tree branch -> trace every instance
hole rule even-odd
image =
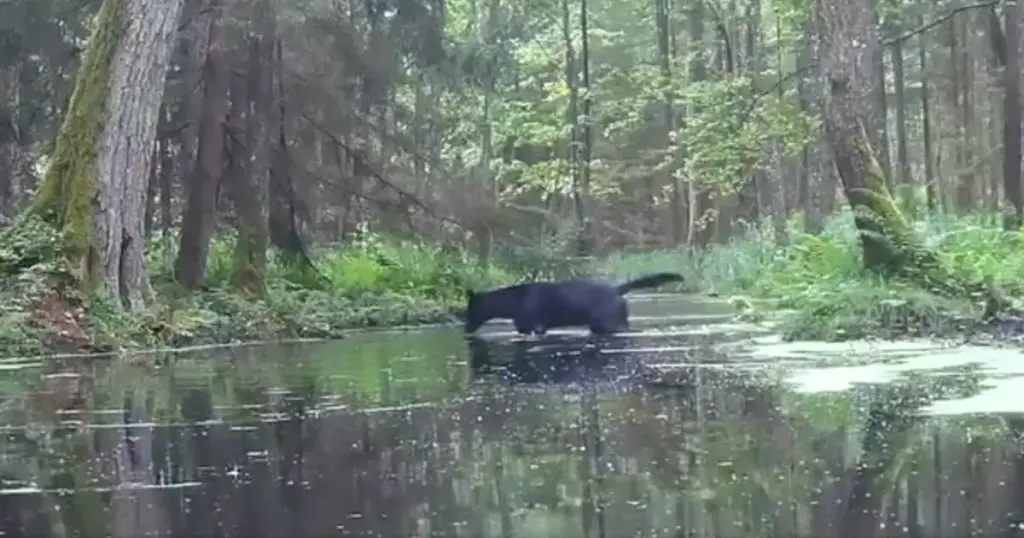
[[[881,41],[880,45],[884,47],[895,43],[904,41],[950,20],[959,13],[970,10],[976,9],[994,7],[1003,1],[1001,0],[987,0],[987,1],[959,6],[952,9],[944,15],[917,28]]]
[[[426,214],[433,218],[456,225],[462,228],[462,223],[454,219],[439,216],[425,204],[413,195],[384,178],[378,171],[362,158],[356,156],[357,154],[352,147],[340,139],[314,119],[305,114],[299,114],[300,117],[322,134],[330,139],[333,144],[346,150],[352,158],[359,160],[359,166],[370,173],[374,178],[389,189],[398,194],[400,198],[410,201],[413,205],[419,208]]]
[[[880,41],[880,46],[885,47],[908,39],[924,32],[952,19],[957,14],[968,10],[990,8],[1000,4],[1003,0],[985,0],[987,1],[955,7],[940,17],[912,30]],[[754,97],[753,102],[747,114],[748,116],[759,99],[778,91],[779,87],[812,69],[819,67],[821,63],[813,62],[782,77],[768,89],[764,90]]]

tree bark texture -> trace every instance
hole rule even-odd
[[[869,134],[876,114],[874,89],[875,75],[875,61],[878,44],[869,0],[852,0],[842,3],[822,1],[816,5],[822,51],[822,65],[828,90],[826,97],[825,131],[833,153],[834,163],[848,201],[857,214],[856,222],[862,238],[865,265],[876,268],[894,263],[890,258],[891,250],[884,245],[885,227],[882,222],[899,217],[886,188],[884,175],[871,149]]]
[[[145,256],[144,218],[149,161],[152,157],[160,105],[163,97],[167,70],[182,6],[182,0],[104,0],[119,3],[123,10],[124,32],[115,51],[108,84],[107,119],[96,142],[96,201],[93,220],[96,245],[100,255],[103,279],[113,290],[119,290],[121,298],[131,310],[141,307],[149,290],[149,280]]]
[[[1007,213],[1004,225],[1009,229],[1018,229],[1024,219],[1024,200],[1022,200],[1021,169],[1021,138],[1022,134],[1021,79],[1020,53],[1021,49],[1021,25],[1024,18],[1024,1],[1018,1],[1014,8],[1006,12],[1006,32],[1004,44],[1004,69],[1003,146],[1003,176],[1005,196],[1011,208]],[[994,24],[998,27],[998,19]]]
[[[194,288],[203,285],[206,269],[210,243],[216,229],[217,196],[224,170],[224,125],[228,109],[228,90],[229,66],[223,50],[223,39],[220,18],[221,6],[213,6],[214,11],[209,20],[208,43],[203,71],[204,87],[201,118],[197,120],[199,124],[199,145],[196,163],[186,185],[187,197],[176,265],[176,279],[184,286]]]
[[[166,74],[183,0],[103,0],[60,134],[34,208],[54,219],[63,232],[72,271],[88,288],[119,295],[125,306],[133,310],[143,306],[150,289],[145,258],[145,214],[147,186]]]
[[[978,295],[988,297],[992,314],[1006,304],[999,291],[984,282],[960,277],[951,271],[936,254],[921,243],[896,205],[886,186],[886,178],[871,146],[870,125],[875,112],[873,108],[873,57],[878,44],[868,0],[854,0],[839,3],[822,0],[816,5],[823,56],[822,65],[829,90],[826,99],[825,129],[845,195],[855,214],[855,223],[861,237],[865,266],[886,274],[904,277],[927,289],[949,296]],[[867,528],[870,522],[859,520],[850,524],[847,528]]]
[[[232,192],[238,217],[238,236],[235,252],[235,265],[232,277],[233,284],[238,288],[259,293],[264,289],[268,241],[268,190],[270,185],[272,137],[279,134],[279,130],[274,130],[272,116],[277,110],[273,97],[272,61],[274,52],[272,34],[268,40],[267,33],[249,38],[249,52],[245,79],[238,79],[236,96],[245,104],[246,112],[240,125],[246,144],[240,155],[231,157],[248,160],[247,173],[234,175]]]

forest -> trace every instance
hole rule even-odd
[[[733,298],[742,310],[755,302],[792,340],[990,333],[1016,319],[1015,298],[1024,294],[1021,168],[1021,3],[900,0],[655,0],[636,4],[589,0],[2,0],[0,8],[0,344],[6,355],[129,349],[284,338],[334,338],[354,328],[452,322],[464,305],[464,291],[579,274],[623,278],[654,270],[679,270],[686,278],[685,291]]]

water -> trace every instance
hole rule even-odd
[[[360,334],[341,342],[238,347],[176,354],[160,361],[95,359],[0,364],[0,411],[4,434],[0,456],[0,536],[230,536],[503,537],[1022,536],[1024,518],[1024,362],[1019,352],[992,348],[954,348],[925,341],[868,344],[781,343],[768,328],[731,322],[727,305],[652,295],[634,299],[634,332],[591,346],[579,332],[559,331],[539,341],[521,340],[500,324],[473,342],[452,329]]]

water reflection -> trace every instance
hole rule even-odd
[[[593,343],[566,335],[535,341],[465,339],[450,330],[424,334],[377,335],[342,343],[245,348],[176,357],[160,368],[113,360],[54,363],[8,375],[0,386],[4,432],[0,464],[0,533],[6,536],[435,536],[439,537],[920,536],[1016,535],[1024,518],[1024,420],[1014,416],[919,418],[921,409],[937,399],[971,396],[980,390],[980,377],[964,371],[826,393],[800,393],[772,374],[711,367],[694,354],[670,384],[650,367],[651,336]]]
[[[605,385],[613,389],[646,388],[646,382],[659,375],[633,354],[618,352],[636,347],[629,337],[608,336],[595,339],[573,335],[548,335],[541,339],[488,340],[476,337],[467,338],[467,353],[471,370],[475,378],[487,383],[496,382],[508,385],[527,385],[534,384],[591,387]]]

